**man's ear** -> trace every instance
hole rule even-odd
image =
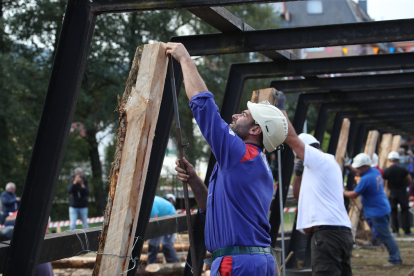
[[[249,133],[251,135],[257,136],[261,134],[262,132],[261,127],[258,125],[254,125],[254,126],[250,128]]]

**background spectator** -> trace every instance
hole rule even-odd
[[[398,150],[398,153],[400,157],[399,160],[399,165],[404,168],[406,168],[407,160],[405,153],[405,149],[402,147],[401,146]]]
[[[414,176],[414,161],[413,152],[412,150],[408,150],[407,153],[408,154],[407,159],[407,168],[413,180]]]
[[[69,183],[68,192],[70,195],[70,203],[69,212],[70,226],[70,230],[74,230],[76,227],[76,221],[79,216],[82,221],[82,228],[89,228],[87,221],[88,217],[88,197],[90,192],[89,187],[88,181],[84,177],[83,170],[80,168],[76,168],[74,172],[75,174],[74,178],[71,179]]]
[[[17,211],[20,200],[20,197],[17,197],[15,194],[16,187],[14,183],[10,182],[6,184],[5,191],[1,194],[1,198],[3,215],[1,218],[1,224],[4,224],[6,217],[12,214],[16,211]]]
[[[391,207],[391,215],[392,223],[393,235],[399,235],[398,205],[399,203],[401,207],[401,215],[402,219],[401,224],[406,236],[407,235],[413,235],[410,230],[409,221],[409,209],[407,187],[413,182],[410,175],[405,167],[398,166],[400,156],[397,152],[393,151],[389,153],[388,158],[391,164],[389,168],[384,171],[384,179],[388,181],[388,187],[390,190],[390,197],[389,199]]]
[[[162,250],[166,259],[167,263],[175,263],[179,262],[176,250],[174,248],[175,234],[171,234],[173,235],[169,235],[148,240],[148,255],[147,264],[156,263],[157,261],[157,253],[158,255],[160,241],[162,240]],[[156,195],[155,197],[151,213],[151,218],[160,217],[171,215],[175,214],[175,208],[170,201]]]

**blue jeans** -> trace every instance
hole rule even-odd
[[[82,222],[82,227],[85,228],[89,228],[87,221],[88,217],[88,207],[80,208],[73,207],[69,207],[69,212],[70,226],[70,230],[74,230],[76,227],[76,222],[79,216]]]
[[[394,238],[391,234],[390,229],[390,215],[388,214],[384,216],[379,218],[372,218],[370,219],[372,223],[375,228],[377,233],[381,240],[386,246],[389,253],[389,262],[395,264],[400,264],[402,260],[399,250],[398,246]]]
[[[162,250],[166,259],[167,263],[175,263],[179,262],[176,250],[174,248],[175,234],[171,234],[173,235],[169,235],[148,240],[148,255],[147,264],[156,263],[157,261],[157,253],[158,255],[160,241],[162,240]]]

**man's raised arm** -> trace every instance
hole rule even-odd
[[[208,90],[195,65],[184,45],[180,43],[176,43],[168,42],[167,47],[166,53],[173,56],[180,63],[182,68],[186,93],[189,100],[196,95],[204,92],[209,91]]]
[[[299,138],[289,119],[287,114],[285,110],[285,106],[286,98],[283,92],[278,91],[277,94],[277,108],[280,109],[286,118],[288,123],[288,134],[286,140],[288,144],[297,155],[299,159],[303,160],[304,162],[304,157],[305,145]]]

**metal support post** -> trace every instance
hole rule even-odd
[[[324,135],[326,128],[329,116],[327,111],[324,107],[324,105],[323,104],[320,108],[318,116],[317,123],[315,129],[314,136],[320,143],[321,148],[322,148],[324,137]]]
[[[281,222],[281,236],[282,242],[281,240],[282,248],[282,259],[283,271],[283,275],[286,276],[285,251],[285,242],[284,229],[284,225],[283,214],[284,210],[283,205],[284,207],[283,198],[283,192],[281,188],[282,187],[283,187],[282,183],[282,179],[281,152],[283,149],[283,144],[277,148],[278,164],[278,176],[279,182],[278,186],[279,194],[279,203]]]
[[[42,246],[59,175],[78,96],[91,39],[95,24],[96,16],[90,13],[89,1],[83,0],[69,0],[67,7],[44,105],[23,191],[22,198],[4,271],[4,275],[34,275]]]
[[[335,116],[334,122],[332,130],[330,139],[327,153],[334,155],[335,155],[338,143],[341,130],[342,126],[343,118],[340,113],[337,113]]]

